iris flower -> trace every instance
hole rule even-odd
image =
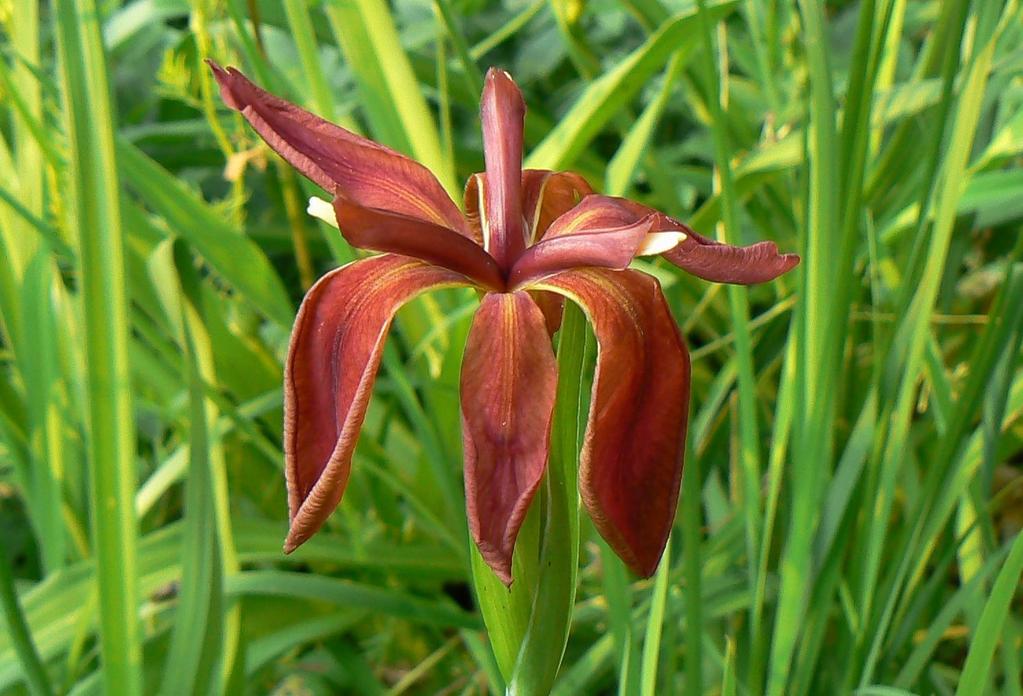
[[[351,246],[379,253],[327,273],[308,291],[295,320],[285,371],[284,445],[290,516],[286,553],[310,539],[340,502],[349,478],[352,458],[392,319],[399,307],[422,293],[448,287],[473,287],[482,294],[465,346],[460,383],[467,516],[472,536],[485,560],[505,584],[511,583],[512,547],[547,465],[557,371],[551,338],[565,297],[580,306],[594,329],[599,347],[590,408],[579,465],[579,491],[597,530],[635,573],[648,577],[658,565],[674,519],[681,478],[690,391],[690,356],[655,278],[627,267],[637,255],[657,254],[698,277],[713,281],[746,284],[771,280],[799,263],[797,255],[781,255],[770,241],[740,248],[709,241],[674,219],[632,201],[598,195],[575,173],[522,169],[524,101],[509,74],[491,68],[486,77],[480,106],[486,171],[468,179],[463,213],[427,168],[397,152],[345,130],[259,88],[238,71],[211,64],[226,104],[239,111],[275,152],[334,197],[331,203],[311,198],[310,212],[336,226]]]

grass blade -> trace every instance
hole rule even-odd
[[[131,400],[128,358],[128,316],[118,180],[114,141],[114,123],[98,9],[92,0],[56,0],[55,13],[70,149],[71,199],[80,252],[85,339],[88,404],[88,446],[91,480],[92,533],[98,571],[103,681],[107,692],[133,696],[142,692],[141,657],[138,605],[136,529],[133,501],[135,482],[135,431]]]

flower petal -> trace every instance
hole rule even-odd
[[[653,221],[649,217],[629,225],[547,238],[528,248],[515,264],[510,272],[508,283],[511,288],[522,287],[540,278],[575,268],[588,267],[600,267],[620,270],[626,268],[637,254],[648,235]]]
[[[401,254],[441,266],[466,276],[491,289],[504,289],[504,279],[494,259],[477,244],[445,227],[394,212],[366,207],[339,195],[334,200],[334,213],[342,235],[349,243],[358,248]]]
[[[562,214],[551,223],[544,235],[544,240],[594,230],[621,227],[634,224],[645,218],[657,215],[652,209],[643,210],[641,206],[630,205],[631,201],[614,197],[594,194],[586,196],[582,201]]]
[[[583,177],[573,172],[528,169],[523,171],[521,188],[522,211],[526,226],[527,246],[542,238],[551,223],[561,215],[575,206],[586,196],[594,192]],[[486,173],[475,173],[468,179],[464,196],[465,214],[473,237],[482,245],[486,236],[483,229],[485,222],[480,212],[485,208],[484,196],[480,194],[486,187]]]
[[[687,236],[680,224],[669,230],[656,230],[656,226],[663,225],[662,216],[654,211],[640,218],[633,209],[610,197],[590,195],[555,220],[547,230],[543,239],[527,249],[515,264],[509,275],[509,287],[521,287],[540,278],[574,268],[587,267],[601,267],[621,270],[627,267],[635,256],[660,253],[675,246]]]
[[[792,253],[780,254],[775,242],[765,241],[742,247],[725,244],[707,238],[695,232],[685,224],[644,205],[626,199],[598,196],[618,205],[621,210],[629,210],[638,219],[651,214],[655,216],[653,231],[682,229],[686,234],[686,238],[662,254],[665,259],[693,275],[708,281],[747,285],[770,281],[797,266],[801,257]]]
[[[655,278],[632,270],[583,269],[547,278],[535,287],[561,293],[581,306],[593,325],[598,343],[598,355],[589,415],[580,462],[580,493],[598,531],[631,569],[643,577],[653,574],[667,541],[675,515],[682,471],[690,391],[690,365],[687,351]]]
[[[488,294],[477,311],[468,338],[462,365],[461,390],[467,510],[470,529],[483,557],[505,584],[510,584],[513,548],[521,524],[546,468],[557,378],[555,360],[543,314],[526,292]]]
[[[481,118],[488,185],[484,187],[487,222],[485,228],[489,235],[486,246],[502,268],[509,268],[525,247],[521,194],[523,134],[525,106],[521,93],[509,74],[491,67],[486,76],[481,102]]]
[[[330,193],[338,192],[362,205],[390,210],[453,229],[464,236],[469,236],[468,226],[457,207],[434,176],[427,168],[395,151],[352,133],[261,89],[234,68],[224,69],[212,61],[208,61],[219,84],[224,103],[242,114],[269,145],[300,172]]]
[[[770,281],[794,268],[800,261],[799,255],[792,253],[780,254],[776,244],[770,241],[762,241],[749,246],[739,247],[720,243],[691,233],[685,240],[663,255],[666,260],[695,276],[714,282],[748,285]]]
[[[582,199],[594,192],[583,177],[573,172],[558,172],[546,170],[524,170],[523,175],[523,213],[530,230],[529,243],[534,243],[543,237],[553,221],[579,204]]]
[[[347,484],[353,454],[379,364],[383,343],[394,315],[400,306],[426,290],[467,284],[461,275],[397,255],[383,255],[351,263],[326,275],[311,288],[303,302],[295,322],[284,377],[284,444],[291,525],[284,549],[288,553],[312,536],[336,507]]]

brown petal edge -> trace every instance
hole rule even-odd
[[[470,530],[483,558],[505,584],[510,584],[514,544],[526,513],[546,469],[557,378],[556,363],[543,313],[526,292],[486,294],[473,320],[462,363],[461,392],[467,513]]]
[[[579,482],[581,497],[598,531],[632,571],[646,578],[656,570],[674,521],[681,480],[690,395],[690,364],[688,352],[655,278],[634,270],[582,269],[546,278],[535,287],[563,294],[581,307],[593,325],[599,347],[590,409],[580,461]]]
[[[224,69],[212,61],[207,61],[219,85],[223,102],[243,115],[269,146],[305,176],[330,193],[337,191],[364,206],[386,209],[450,228],[464,236],[469,236],[468,226],[460,211],[434,176],[426,167],[391,149],[350,132],[260,88],[235,68]]]
[[[351,263],[324,276],[308,291],[295,321],[284,376],[284,444],[290,519],[291,523],[284,549],[288,554],[312,536],[324,523],[340,501],[348,481],[352,458],[380,361],[384,341],[397,308],[425,291],[468,284],[462,275],[401,256],[387,254]]]
[[[395,253],[414,258],[449,269],[470,278],[484,287],[495,290],[502,290],[505,284],[503,275],[493,258],[475,242],[447,228],[415,218],[388,211],[362,206],[339,195],[335,199],[333,205],[336,219],[343,237],[355,247],[381,252]]]

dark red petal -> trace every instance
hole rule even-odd
[[[481,101],[481,116],[488,185],[484,189],[486,204],[487,223],[484,227],[489,234],[486,246],[502,268],[509,268],[525,247],[521,194],[523,131],[525,107],[521,93],[511,77],[506,72],[492,68],[487,73]]]
[[[629,200],[601,196],[631,211],[638,218],[651,214],[655,215],[654,231],[669,229],[683,229],[687,234],[687,238],[674,248],[663,254],[665,259],[693,275],[708,281],[748,285],[772,280],[797,266],[801,258],[795,253],[780,254],[775,243],[767,241],[741,247],[721,243],[704,237],[682,223],[651,208]]]
[[[509,275],[509,288],[521,287],[540,278],[574,268],[589,267],[601,267],[621,270],[628,267],[652,227],[653,220],[649,217],[629,225],[605,229],[600,228],[559,236],[551,236],[528,248],[514,265]]]
[[[531,296],[543,313],[549,335],[553,337],[560,328],[563,316],[564,302],[564,297],[558,294],[546,291],[528,291]]]
[[[576,206],[584,198],[594,192],[583,177],[573,172],[556,172],[545,170],[524,170],[523,175],[523,213],[529,229],[529,243],[534,243],[543,237],[553,221]]]
[[[743,247],[737,247],[712,241],[695,234],[689,234],[688,238],[671,250],[663,254],[665,259],[693,275],[709,281],[747,285],[770,281],[794,268],[800,262],[800,256],[792,253],[780,254],[775,242],[765,241]]]
[[[543,314],[526,292],[487,294],[476,314],[468,338],[462,365],[461,390],[467,512],[470,529],[483,557],[502,581],[510,585],[513,548],[521,524],[546,468],[557,377],[555,360]]]
[[[544,240],[599,229],[615,228],[634,224],[645,218],[658,216],[657,212],[651,209],[642,210],[641,207],[635,207],[624,199],[600,195],[587,195],[579,203],[562,214],[551,223],[544,234]],[[676,227],[664,226],[664,229],[689,229],[679,223]]]
[[[300,172],[330,193],[338,192],[364,206],[391,210],[453,229],[463,235],[470,234],[464,218],[436,178],[422,165],[390,149],[352,133],[261,89],[234,68],[224,69],[208,60],[220,87],[221,95],[227,105],[239,111],[270,146]]]
[[[529,169],[522,172],[522,211],[526,226],[526,235],[527,246],[542,238],[551,223],[558,217],[572,208],[593,191],[584,178],[576,173]],[[464,197],[465,214],[474,237],[482,244],[484,239],[481,209],[485,207],[481,194],[486,184],[486,173],[478,173],[471,176],[467,182]]]
[[[481,213],[485,206],[481,192],[485,189],[486,173],[475,173],[468,178],[464,193],[464,202],[465,216],[470,232],[470,236],[478,242],[481,246],[485,245],[488,236],[484,232],[483,227],[486,222]]]
[[[491,289],[504,289],[503,277],[494,259],[477,244],[447,228],[415,218],[383,210],[365,207],[338,195],[334,201],[334,212],[342,234],[349,243],[358,248],[401,254],[441,266],[461,274]]]
[[[599,347],[589,415],[580,462],[580,494],[599,532],[632,570],[644,577],[654,573],[673,523],[681,480],[690,391],[690,365],[687,351],[656,280],[641,272],[587,269],[563,273],[544,280],[536,287],[559,292],[580,305],[593,325]]]
[[[299,311],[292,334],[284,379],[284,445],[291,526],[284,548],[288,553],[316,533],[340,501],[349,477],[352,456],[378,368],[384,340],[395,312],[401,305],[426,290],[465,284],[463,276],[403,256],[383,255],[351,263],[324,276],[308,292]]]

